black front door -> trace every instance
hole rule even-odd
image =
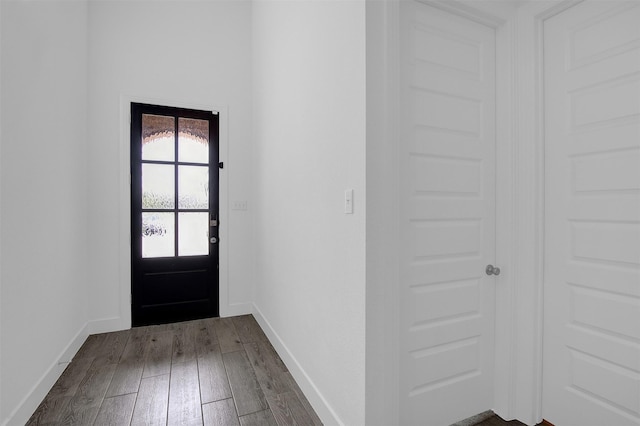
[[[136,326],[218,316],[218,147],[219,122],[217,113],[144,104],[131,103],[131,233],[132,255],[132,324]]]

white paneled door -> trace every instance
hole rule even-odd
[[[400,149],[401,181],[400,210],[401,218],[400,415],[401,425],[447,425],[493,407],[494,315],[496,276],[485,275],[485,266],[495,262],[495,33],[493,29],[415,1],[401,2],[402,31],[401,76],[401,144]]]
[[[640,2],[585,1],[546,21],[544,29],[545,125],[545,175],[546,183],[545,240],[543,417],[557,426],[604,426],[640,425]]]

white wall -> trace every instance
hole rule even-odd
[[[0,324],[1,355],[0,374],[0,423],[23,424],[65,366],[57,362],[67,360],[86,336],[87,306],[87,221],[88,217],[86,148],[87,130],[87,3],[82,1],[50,2],[1,1],[1,128],[0,201],[2,205],[0,250],[2,254]]]
[[[263,1],[255,2],[253,8],[253,80],[255,164],[255,241],[257,265],[255,300],[256,314],[325,424],[364,425],[365,399],[365,105],[365,1]],[[355,214],[343,214],[344,192],[348,187],[355,191]]]
[[[189,107],[221,106],[228,109],[228,117],[221,116],[222,131],[228,134],[229,151],[221,177],[228,180],[229,201],[249,200],[249,211],[230,211],[228,237],[228,265],[221,264],[221,273],[229,271],[228,297],[221,301],[221,315],[245,313],[251,310],[253,274],[251,172],[251,5],[248,0],[229,1],[178,1],[158,2],[136,1],[91,1],[89,9],[90,54],[89,59],[90,139],[89,154],[90,176],[90,265],[92,272],[89,297],[91,319],[95,321],[90,330],[109,330],[128,327],[130,315],[128,296],[130,284],[128,248],[129,210],[127,188],[120,185],[120,179],[128,177],[128,141],[121,145],[121,98],[142,99]],[[125,138],[128,125],[124,122]],[[227,191],[221,187],[221,195]]]

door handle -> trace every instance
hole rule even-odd
[[[499,267],[494,267],[494,266],[490,264],[486,267],[485,271],[487,275],[496,275],[496,276],[500,275],[500,271],[501,272]]]

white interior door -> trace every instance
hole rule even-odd
[[[491,408],[493,403],[493,358],[494,352],[495,276],[485,275],[485,266],[495,262],[495,33],[493,29],[415,1],[403,1],[401,5],[401,125],[400,170],[401,263],[400,370],[400,424],[405,425],[447,425]]]
[[[615,426],[640,424],[640,2],[585,1],[546,21],[545,26],[545,175],[546,183],[544,316],[543,417],[557,426],[572,425]]]

